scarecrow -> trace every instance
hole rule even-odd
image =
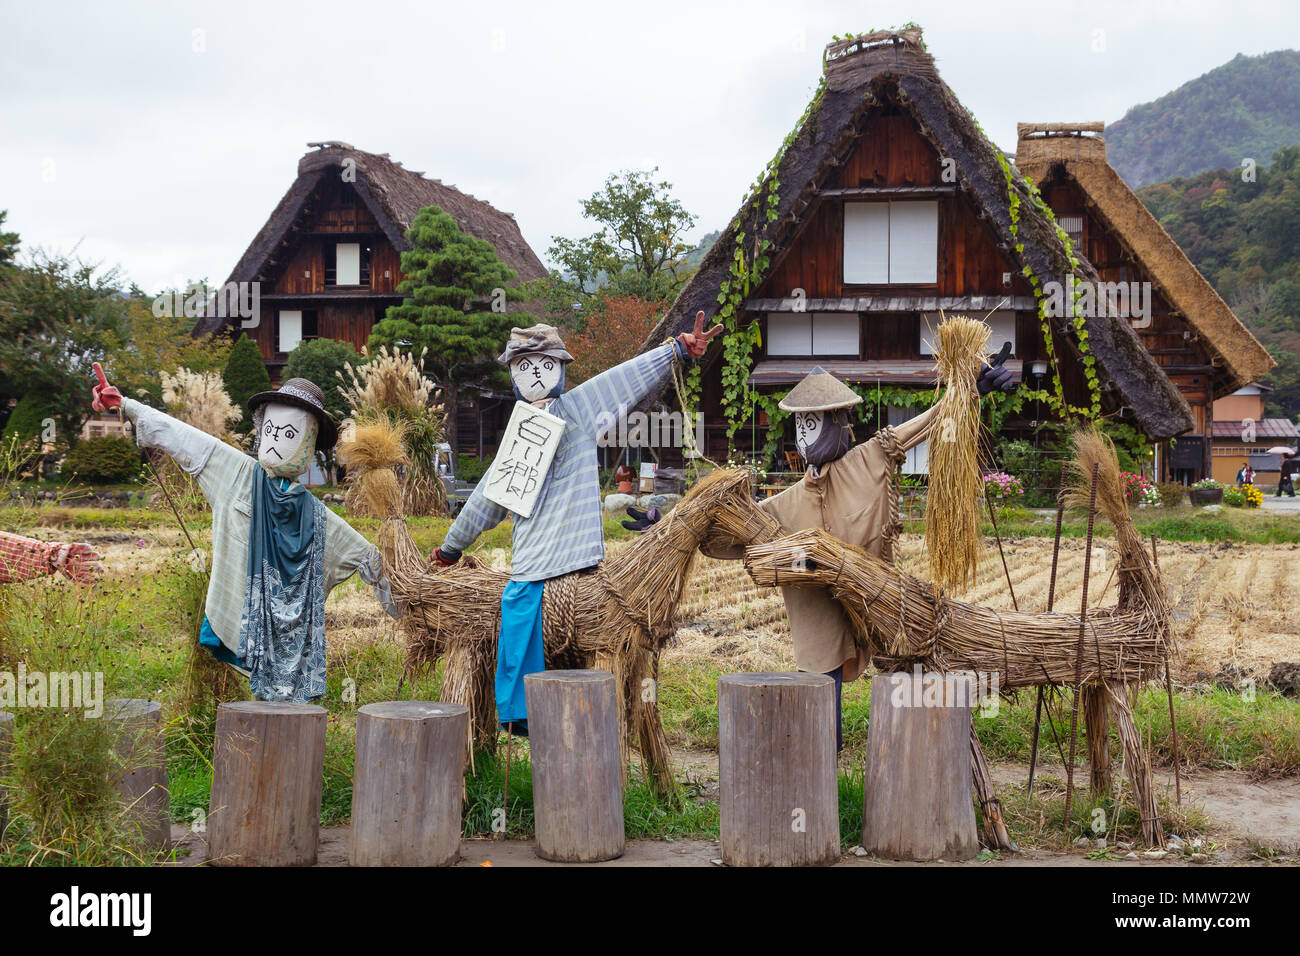
[[[503,590],[497,650],[496,699],[498,722],[512,732],[528,735],[523,676],[544,670],[542,599],[546,580],[596,566],[605,557],[596,450],[598,437],[614,415],[656,391],[676,362],[698,359],[722,326],[703,331],[704,312],[699,312],[693,333],[684,333],[564,392],[565,366],[572,358],[554,327],[543,324],[514,329],[499,361],[509,368],[516,398],[563,420],[563,430],[546,473],[535,477],[540,489],[528,515],[513,514],[511,578]],[[487,497],[497,467],[479,483],[429,562],[447,568],[481,535],[512,513]]]
[[[936,411],[936,406],[900,425],[882,428],[869,441],[855,446],[849,411],[863,399],[827,371],[816,366],[778,405],[793,415],[797,448],[809,465],[803,478],[792,487],[759,503],[761,508],[777,520],[785,533],[817,528],[889,562],[901,526],[891,479],[907,451],[929,438]],[[858,678],[870,661],[868,653],[855,642],[851,622],[827,588],[782,587],[798,670],[832,676],[836,686],[836,749],[842,749],[841,695],[843,683]],[[1004,349],[991,366],[985,366],[978,380],[980,394],[1014,388],[1011,372],[1001,366],[1009,350]],[[737,559],[744,557],[744,547],[720,544],[702,549],[714,558]]]
[[[390,615],[395,616],[379,551],[297,481],[319,452],[335,445],[338,426],[324,408],[322,391],[307,379],[292,378],[277,389],[256,394],[248,401],[258,445],[256,458],[198,429],[132,399],[122,397],[95,364],[100,383],[93,389],[95,410],[119,408],[132,423],[140,447],[161,449],[197,482],[212,510],[212,566],[200,641],[216,658],[247,674],[253,696],[266,701],[309,702],[326,694],[325,598],[332,589],[356,572],[372,587]]]
[[[46,542],[7,532],[0,532],[0,584],[13,583],[47,575],[62,574],[77,583],[92,583],[101,575],[100,557],[89,545],[58,542]]]

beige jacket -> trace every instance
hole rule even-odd
[[[812,466],[797,484],[760,503],[760,507],[777,519],[787,533],[820,527],[845,542],[861,547],[875,555],[892,559],[892,543],[900,528],[892,483],[893,475],[905,452],[927,439],[935,413],[934,407],[899,426],[881,429],[871,440],[853,447],[841,458],[822,466],[815,474]],[[869,664],[869,655],[854,643],[852,626],[838,603],[824,588],[782,587],[798,669],[809,672],[828,673],[843,665],[843,681],[855,680]],[[715,558],[742,558],[743,548],[716,548],[706,551]]]

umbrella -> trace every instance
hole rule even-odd
[[[1297,453],[1297,449],[1285,446],[1275,446],[1268,449],[1266,453],[1269,454],[1285,454],[1294,455]]]

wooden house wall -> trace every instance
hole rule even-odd
[[[1043,186],[1043,196],[1056,215],[1080,215],[1083,220],[1082,252],[1105,282],[1151,283],[1151,322],[1148,327],[1135,329],[1147,350],[1189,403],[1196,424],[1187,437],[1203,439],[1205,461],[1202,471],[1208,474],[1215,393],[1226,388],[1223,370],[1213,367],[1211,352],[1197,339],[1194,329],[1174,308],[1156,286],[1143,264],[1127,250],[1116,233],[1072,179],[1055,177]]]

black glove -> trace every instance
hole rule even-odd
[[[657,508],[651,508],[646,511],[640,511],[630,506],[626,510],[633,520],[625,520],[621,523],[627,530],[639,532],[644,531],[659,521],[661,516]]]
[[[1005,342],[1002,348],[992,362],[984,365],[977,380],[977,388],[980,395],[986,395],[994,391],[1001,391],[1008,392],[1014,390],[1015,386],[1013,373],[1002,366],[1011,353],[1012,347],[1011,342]]]

